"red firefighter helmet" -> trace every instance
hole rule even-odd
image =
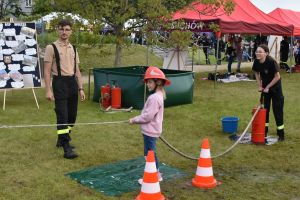
[[[160,79],[165,80],[165,85],[170,85],[171,83],[171,81],[166,78],[164,73],[158,68],[154,66],[149,66],[144,76],[144,80],[146,83],[147,79]]]

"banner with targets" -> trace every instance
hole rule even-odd
[[[32,88],[41,87],[41,74],[38,56],[36,29],[35,23],[32,22],[28,23],[0,23],[0,89],[19,88]]]

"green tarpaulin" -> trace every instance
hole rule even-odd
[[[141,186],[138,183],[138,179],[143,177],[144,170],[145,166],[145,161],[144,157],[137,157],[139,158],[104,165],[90,168],[66,174],[68,176],[83,185],[105,194],[105,195],[112,196],[120,195],[124,193],[140,189]],[[188,174],[178,169],[174,168],[162,163],[159,163],[160,171],[163,175],[164,181],[182,177]]]

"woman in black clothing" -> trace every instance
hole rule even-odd
[[[255,53],[256,55],[256,59],[253,64],[252,70],[255,72],[255,76],[258,84],[258,91],[263,93],[264,97],[264,105],[267,110],[266,122],[265,129],[265,134],[267,135],[269,123],[269,115],[271,100],[272,102],[272,106],[275,119],[277,127],[277,133],[279,142],[284,140],[284,124],[283,117],[284,97],[282,91],[281,78],[279,72],[279,68],[278,64],[269,54],[269,47],[263,44],[259,45]]]

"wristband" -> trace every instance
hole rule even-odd
[[[80,90],[84,91],[84,89],[83,88],[79,88],[78,91],[82,91]]]

